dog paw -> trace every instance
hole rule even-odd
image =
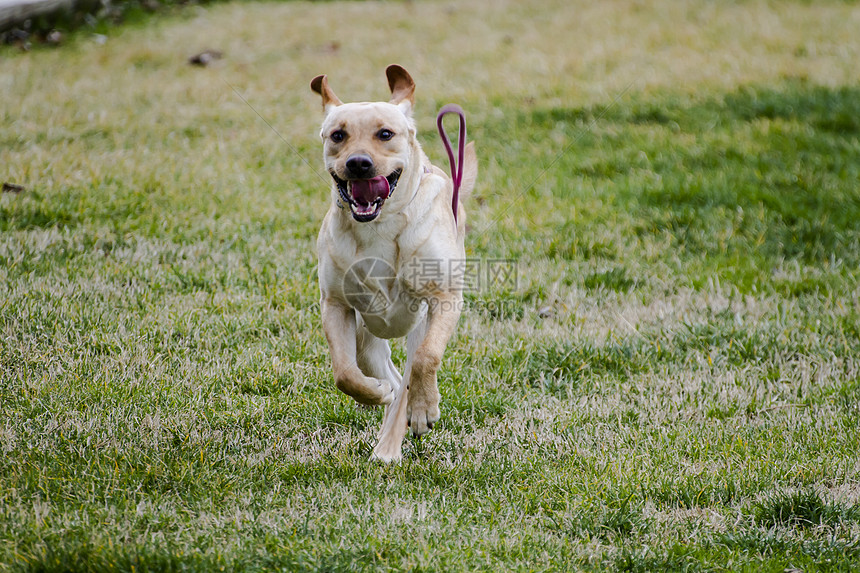
[[[366,406],[377,406],[381,405],[386,406],[393,402],[399,389],[399,385],[395,382],[387,379],[379,379],[358,374],[350,377],[345,377],[336,381],[339,389],[346,394],[350,396],[359,404]]]
[[[429,432],[440,418],[439,401],[438,392],[433,396],[416,396],[410,395],[407,410],[407,424],[411,430],[414,436],[419,437]]]
[[[386,406],[392,403],[396,397],[399,390],[399,384],[393,381],[386,379],[372,379],[378,381],[378,387],[381,397],[378,404]]]
[[[384,463],[384,464],[397,463],[401,461],[401,449],[398,441],[397,447],[386,447],[381,443],[375,447],[371,455],[371,461],[378,461]]]
[[[352,397],[360,404],[367,406],[386,406],[393,403],[399,389],[397,385],[388,380],[368,377],[366,380],[365,391]]]

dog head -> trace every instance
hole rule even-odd
[[[368,222],[377,218],[382,211],[384,203],[394,196],[399,180],[417,159],[416,129],[412,116],[415,84],[407,71],[399,65],[390,65],[386,72],[392,96],[390,102],[343,103],[329,86],[325,74],[314,78],[311,83],[312,90],[321,95],[325,115],[320,134],[324,143],[324,159],[326,167],[334,181],[335,198],[348,207],[354,219],[359,222]]]

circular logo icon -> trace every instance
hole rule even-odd
[[[359,260],[352,264],[344,275],[343,284],[343,293],[348,303],[361,314],[368,315],[376,315],[383,314],[393,302],[393,295],[396,279],[396,273],[394,268],[384,260],[372,257]]]

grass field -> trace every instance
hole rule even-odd
[[[0,50],[0,181],[25,186],[0,198],[0,571],[269,571],[322,570],[503,571],[851,571],[860,568],[860,71],[860,6],[852,2],[481,2],[227,3],[111,30],[104,46],[79,30],[62,49]],[[328,198],[318,137],[319,102],[307,82],[323,72],[344,100],[381,99],[386,93],[384,66],[402,63],[418,82],[416,115],[426,151],[441,166],[443,151],[433,131],[436,108],[452,100],[466,108],[481,161],[481,177],[469,210],[468,256],[488,272],[500,260],[516,274],[486,279],[467,294],[467,307],[440,372],[443,421],[422,441],[406,440],[403,464],[388,467],[368,462],[382,413],[357,408],[334,388],[317,305],[314,241]],[[187,57],[205,48],[223,49],[226,57],[205,70],[187,65]]]

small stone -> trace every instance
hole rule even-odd
[[[189,58],[189,64],[204,67],[208,66],[211,63],[222,58],[223,56],[222,52],[215,50],[207,49],[200,53]]]
[[[61,43],[63,39],[63,35],[58,30],[54,29],[49,32],[45,37],[45,42],[50,45],[57,46]]]

